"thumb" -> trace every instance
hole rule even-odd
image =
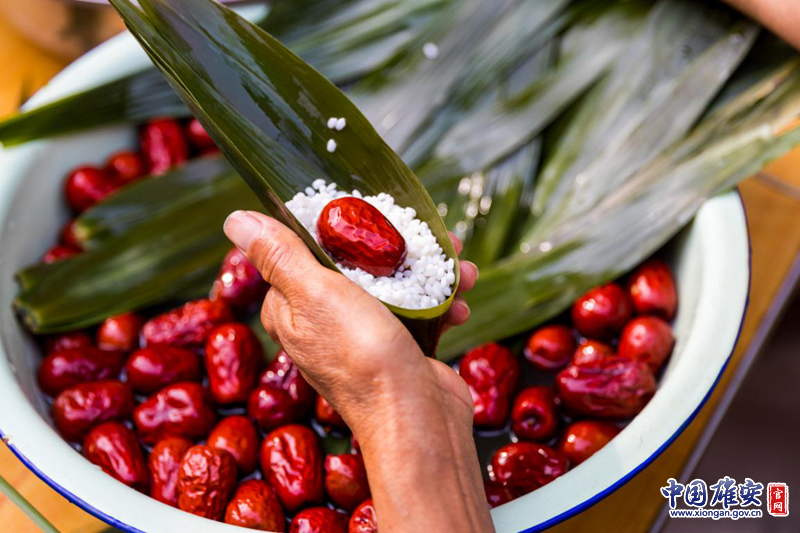
[[[224,230],[229,239],[247,256],[249,260],[261,273],[265,280],[288,298],[304,294],[323,277],[329,273],[317,260],[300,237],[287,227],[275,219],[254,211],[236,211],[227,218],[224,225]]]

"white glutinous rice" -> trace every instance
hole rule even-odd
[[[337,144],[335,140],[331,139],[327,142],[327,150],[330,154],[335,152],[337,148]]]
[[[381,192],[376,196],[364,196],[356,189],[350,194],[338,190],[336,183],[327,184],[324,180],[317,180],[303,192],[299,193],[285,205],[314,237],[319,242],[317,234],[317,223],[322,210],[330,201],[345,197],[362,198],[380,211],[395,227],[405,239],[408,257],[392,277],[376,277],[359,269],[351,269],[338,265],[342,272],[351,280],[385,303],[407,309],[428,309],[444,303],[451,294],[455,279],[453,259],[448,259],[427,224],[418,220],[414,209],[396,205],[393,196]]]
[[[343,131],[345,128],[347,123],[345,118],[340,118],[336,121],[335,128],[338,131]]]
[[[336,128],[337,122],[337,118],[335,117],[330,117],[327,123],[327,127],[332,130]]]

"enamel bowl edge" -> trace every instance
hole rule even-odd
[[[68,220],[66,210],[52,207],[61,205],[61,179],[72,168],[81,164],[99,164],[111,153],[135,143],[133,127],[119,126],[30,144],[0,152],[0,166],[4,174],[0,184],[0,403],[0,432],[14,453],[43,480],[74,504],[112,525],[126,531],[161,532],[235,532],[243,529],[195,517],[156,501],[121,484],[84,459],[51,428],[48,407],[36,391],[35,373],[41,356],[14,316],[11,305],[17,289],[12,274],[21,267],[35,262],[55,239],[56,229]],[[706,202],[693,223],[670,244],[670,258],[678,277],[681,303],[675,326],[677,344],[652,401],[611,443],[583,465],[541,489],[492,511],[498,532],[539,531],[564,520],[601,500],[636,474],[660,454],[691,421],[712,390],[734,349],[746,307],[749,282],[749,244],[744,210],[737,193],[728,193]],[[149,60],[127,32],[107,42],[72,64],[32,99],[29,105],[35,106],[149,65]]]

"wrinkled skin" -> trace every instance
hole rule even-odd
[[[111,156],[106,163],[106,171],[120,184],[124,185],[137,180],[145,175],[145,164],[141,157],[138,153],[130,151],[122,151]]]
[[[491,480],[502,484],[510,488],[517,497],[542,487],[565,473],[569,467],[569,461],[564,455],[546,445],[526,442],[519,442],[506,445],[497,451],[492,458],[489,471]]]
[[[475,427],[494,428],[499,428],[504,426],[508,418],[511,402],[511,396],[518,386],[520,373],[519,363],[509,349],[501,345],[492,343],[468,351],[460,363],[459,373],[469,387],[474,406],[474,423]]]
[[[148,485],[148,475],[146,463],[139,443],[134,433],[124,425],[116,422],[109,422],[100,425],[91,430],[86,437],[83,444],[83,454],[91,462],[99,466],[108,474],[127,485],[141,492],[146,492]]]
[[[619,427],[609,422],[593,420],[585,420],[573,423],[566,429],[559,442],[558,449],[569,458],[570,462],[575,466],[582,463],[606,445],[621,431]]]
[[[77,442],[81,440],[91,428],[104,422],[113,421],[121,421],[127,419],[133,410],[134,402],[133,394],[127,385],[117,381],[101,381],[89,383],[80,384],[65,390],[55,399],[52,409],[52,415],[55,426],[66,440]]]
[[[348,533],[348,516],[325,507],[314,507],[302,511],[295,516],[292,521],[289,529],[290,533]]]
[[[559,420],[556,407],[556,397],[555,392],[551,387],[535,386],[522,390],[517,396],[513,405],[511,418],[513,431],[521,440],[546,441],[555,435]]]
[[[260,456],[261,470],[276,492],[284,507],[290,514],[303,507],[321,503],[323,498],[322,452],[316,436],[310,428],[296,424],[291,424],[272,431],[263,441]]]
[[[50,396],[55,396],[70,387],[83,383],[113,379],[117,378],[122,368],[124,357],[122,353],[105,351],[92,347],[82,347],[82,348],[62,350],[51,353],[43,360],[38,373],[38,382],[41,389]]]
[[[632,319],[626,326],[621,335],[618,348],[619,356],[643,362],[647,364],[654,373],[660,369],[672,352],[675,342],[671,326],[661,318],[648,316]]]
[[[280,533],[285,532],[285,516],[279,500],[268,483],[260,480],[249,480],[241,483],[236,490],[226,509],[224,521],[229,524],[251,529]]]
[[[161,175],[167,173],[170,169],[183,163],[188,160],[189,154],[188,144],[184,136],[182,125],[175,119],[156,119],[142,127],[140,133],[140,143],[144,162],[149,174],[154,175]]]
[[[627,292],[614,282],[607,285],[591,289],[574,303],[571,314],[574,325],[581,334],[588,338],[603,340],[612,339],[617,335],[632,316],[633,312],[633,305]]]
[[[118,186],[112,175],[102,169],[87,166],[75,169],[68,176],[65,185],[65,196],[68,204],[75,214],[81,213],[112,193]]]
[[[263,431],[270,431],[286,424],[293,422],[297,419],[296,412],[296,402],[284,389],[274,389],[269,387],[261,386],[252,392],[248,401],[247,408],[248,415],[258,426]]]
[[[226,255],[219,273],[212,286],[209,298],[215,301],[219,300],[227,304],[231,309],[245,313],[261,305],[269,287],[262,277],[259,271],[249,262],[244,254],[237,249],[233,249]]]
[[[376,208],[361,198],[346,197],[331,201],[323,209],[318,220],[317,227],[320,244],[339,264],[352,269],[358,268],[376,277],[393,275],[405,260],[407,253],[405,240],[391,222]]]
[[[245,416],[230,416],[220,421],[212,430],[207,439],[207,445],[213,448],[228,451],[235,459],[241,476],[247,476],[257,468],[260,438],[254,424]]]
[[[217,403],[223,405],[242,403],[246,402],[251,392],[255,388],[258,375],[258,370],[263,360],[263,355],[261,345],[258,339],[246,325],[237,323],[229,323],[218,327],[211,332],[206,343],[205,361],[212,395]]]
[[[614,349],[609,345],[603,342],[591,340],[586,340],[577,347],[571,364],[576,365],[581,365],[603,360],[604,359],[615,356]]]
[[[515,496],[512,490],[500,483],[484,480],[484,488],[490,508],[494,508],[513,500]]]
[[[305,379],[286,353],[287,352],[280,351],[261,376],[259,381],[261,385],[276,389],[281,389],[287,392],[296,402],[296,416],[303,417],[313,405],[316,393]]]
[[[673,275],[669,266],[662,261],[654,259],[646,262],[633,272],[629,278],[628,289],[635,309],[638,314],[657,316],[667,321],[671,321],[674,317],[676,312],[678,297]]]
[[[185,454],[194,445],[190,440],[179,437],[166,437],[158,442],[151,451],[148,460],[148,468],[150,476],[150,496],[157,500],[177,508],[177,489],[178,475],[181,461]]]
[[[351,516],[349,523],[348,533],[378,533],[377,518],[372,498],[363,503],[355,510]]]
[[[628,419],[639,413],[654,395],[657,385],[655,378],[647,365],[643,363],[619,357],[615,357],[596,362],[578,366],[570,366],[559,374],[556,382],[558,394],[564,406],[570,411],[579,415],[615,419]]]
[[[126,313],[114,317],[110,317],[101,324],[97,333],[97,343],[98,347],[104,350],[114,350],[128,352],[133,350],[138,347],[140,331],[144,322],[142,318],[136,313]]]
[[[211,448],[207,446],[198,445],[189,449],[184,456],[180,464],[177,487],[178,497],[178,507],[182,510],[196,515],[214,520],[222,520],[226,505],[234,491],[237,479],[237,469],[235,460],[228,452]]]
[[[133,417],[137,433],[145,444],[153,444],[165,436],[180,436],[194,441],[205,437],[214,425],[216,421],[216,415],[212,407],[208,392],[200,384],[184,382],[171,385],[161,390],[136,407]]]
[[[315,417],[320,424],[327,428],[343,431],[349,429],[339,413],[335,411],[331,405],[320,395],[317,396],[315,411]]]
[[[551,370],[566,366],[572,357],[576,347],[575,339],[570,329],[562,325],[553,325],[543,327],[535,331],[528,339],[524,352],[526,359],[537,368],[544,370]]]
[[[148,394],[155,392],[170,384],[187,381],[202,381],[203,371],[200,358],[196,353],[190,350],[164,345],[156,345],[138,350],[129,357],[125,365],[128,382],[137,392]]]
[[[343,455],[328,455],[325,460],[325,477],[324,482],[326,491],[331,501],[338,507],[346,511],[351,512],[359,505],[370,497],[370,490],[363,460],[359,454],[345,454]]]
[[[233,320],[231,312],[227,305],[222,301],[196,300],[185,304],[181,307],[158,316],[152,319],[145,324],[142,330],[143,339],[147,346],[165,344],[178,347],[199,348],[203,347],[211,331],[218,326]]]

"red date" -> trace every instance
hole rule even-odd
[[[580,344],[575,353],[572,362],[573,365],[581,365],[598,361],[615,356],[614,349],[609,345],[600,341],[586,340]]]
[[[527,360],[537,368],[544,370],[550,370],[560,368],[568,364],[575,350],[576,345],[574,336],[568,327],[560,325],[541,327],[529,337],[524,353]]]
[[[523,389],[516,398],[512,410],[512,429],[521,440],[547,440],[554,436],[558,427],[558,417],[556,409],[556,397],[555,392],[551,387],[536,386]]]
[[[216,402],[223,405],[246,402],[251,391],[255,388],[259,366],[263,360],[263,355],[260,341],[245,324],[229,323],[218,327],[211,332],[206,343],[206,353],[205,357],[206,367],[209,376],[210,390]]]
[[[569,462],[565,455],[545,445],[526,442],[519,442],[506,445],[496,452],[491,460],[489,471],[491,480],[502,484],[510,488],[517,497],[526,494],[547,484],[564,474],[568,470]]]
[[[342,417],[333,408],[320,394],[317,397],[315,409],[315,416],[318,422],[327,428],[343,431],[347,430],[348,428]]]
[[[233,320],[233,316],[225,303],[219,301],[201,300],[196,300],[152,319],[145,324],[142,330],[143,338],[147,345],[166,344],[179,347],[199,348],[203,346],[212,330],[218,326]]]
[[[629,418],[639,413],[654,395],[657,385],[654,377],[647,364],[620,357],[616,357],[579,366],[573,365],[562,371],[557,378],[557,389],[563,405],[576,414],[603,418],[622,419]]]
[[[178,507],[182,510],[196,515],[214,520],[221,520],[225,511],[225,507],[234,491],[237,479],[237,469],[235,460],[228,452],[201,445],[197,445],[188,450],[181,461],[179,469],[177,486],[178,500]]]
[[[314,390],[303,377],[298,369],[284,351],[280,351],[260,377],[260,384],[275,389],[281,389],[287,392],[296,403],[295,413],[298,418],[304,416],[313,405],[316,394]]]
[[[369,499],[360,505],[352,514],[349,523],[348,533],[378,533],[377,517],[372,499]]]
[[[117,183],[124,185],[137,180],[145,175],[146,171],[144,162],[138,153],[129,151],[123,151],[112,155],[107,161],[105,170],[114,178]]]
[[[633,314],[633,305],[627,292],[614,282],[604,286],[593,288],[576,301],[572,309],[572,320],[579,332],[586,337],[606,340],[612,338],[618,334]]]
[[[164,345],[154,345],[154,346],[138,350],[129,357],[125,365],[128,381],[135,391],[147,394],[153,393],[170,384],[186,381],[202,381],[202,368],[200,357],[191,350]]]
[[[603,421],[586,420],[573,423],[567,428],[558,445],[559,450],[568,457],[573,466],[577,466],[593,455],[611,441],[620,431],[619,427],[611,423]]]
[[[473,419],[474,426],[480,428],[498,429],[504,427],[509,416],[511,401],[511,394],[503,393],[496,387],[492,387],[488,389],[481,391],[476,390],[472,385],[468,385],[472,397],[474,410]]]
[[[207,390],[197,383],[177,383],[164,388],[134,409],[133,419],[138,433],[143,442],[147,444],[153,444],[163,437],[170,436],[178,436],[193,440],[198,440],[206,436],[215,423],[216,417]]]
[[[515,497],[514,493],[506,486],[496,482],[484,480],[484,487],[487,500],[489,504],[490,508],[494,508],[513,500]]]
[[[226,255],[219,273],[213,285],[209,296],[211,300],[224,302],[232,309],[242,312],[246,312],[260,305],[263,301],[269,287],[256,267],[252,265],[244,254],[237,249],[233,249]]]
[[[657,316],[669,321],[674,318],[677,306],[677,293],[673,276],[670,267],[662,261],[653,259],[640,266],[629,278],[628,287],[636,312],[640,314]]]
[[[323,487],[321,450],[316,435],[309,428],[296,424],[291,424],[275,430],[264,439],[261,450],[260,459],[262,471],[276,492],[284,507],[290,514],[303,507],[321,503],[323,499]]]
[[[93,346],[93,340],[85,331],[76,331],[74,332],[66,333],[52,336],[47,338],[45,342],[45,349],[48,354],[64,350],[79,349]]]
[[[258,458],[260,438],[254,425],[246,416],[230,416],[219,422],[210,433],[207,440],[207,445],[213,448],[228,451],[236,461],[240,475],[247,476],[255,470],[258,462]]]
[[[189,158],[189,149],[180,123],[172,119],[158,119],[150,122],[140,130],[140,143],[145,165],[150,174],[155,175],[164,174],[174,167],[183,163]]]
[[[520,371],[518,362],[509,349],[498,344],[488,344],[468,351],[461,362],[459,372],[469,387],[474,402],[474,424],[478,427],[498,428],[503,426],[508,418],[511,400],[511,396],[517,387],[519,381]]]
[[[125,484],[141,492],[147,492],[148,476],[146,463],[139,443],[134,433],[127,427],[119,423],[109,422],[100,425],[91,430],[86,437],[83,444],[83,454],[91,462],[101,467],[103,471]]]
[[[325,460],[325,477],[324,482],[326,491],[331,501],[338,507],[346,511],[351,512],[359,505],[371,496],[365,467],[362,457],[356,454],[345,454],[343,455],[328,455]]]
[[[72,219],[61,230],[59,238],[59,243],[64,247],[75,250],[83,250],[83,245],[76,232],[76,220]]]
[[[661,318],[648,316],[632,319],[626,326],[621,335],[618,350],[619,356],[640,361],[646,363],[654,373],[658,371],[672,352],[675,341],[671,326]]]
[[[270,431],[284,425],[295,421],[296,403],[288,393],[282,389],[274,389],[262,386],[251,393],[247,406],[247,410],[248,416],[255,421],[259,428],[264,431]]]
[[[407,253],[405,240],[391,222],[376,208],[364,200],[352,197],[347,197],[334,200],[327,204],[320,215],[317,226],[318,233],[321,245],[337,262],[348,268],[358,268],[374,276],[392,276],[405,260]]]
[[[43,360],[38,373],[38,382],[41,389],[50,396],[55,396],[67,388],[83,383],[112,379],[118,376],[122,368],[124,357],[121,353],[101,350],[93,347],[85,347],[81,348],[62,350],[50,354]]]
[[[140,331],[143,325],[143,320],[138,314],[129,312],[106,319],[100,326],[97,333],[97,346],[104,350],[115,350],[128,352],[134,350],[138,345]]]
[[[191,119],[186,126],[186,136],[193,147],[202,154],[218,151],[217,147],[213,140],[199,121],[195,119]]]
[[[78,214],[93,206],[113,192],[118,186],[113,176],[104,170],[88,166],[76,169],[68,175],[65,185],[65,194],[67,202],[74,213]]]
[[[41,259],[42,264],[52,264],[75,256],[80,254],[82,250],[66,246],[58,245],[48,250]]]
[[[285,532],[285,516],[280,503],[272,488],[266,482],[259,480],[249,480],[241,483],[234,494],[226,509],[224,521],[229,524],[251,529],[281,533]]]
[[[177,508],[177,489],[178,475],[181,461],[185,454],[194,444],[190,441],[180,437],[167,437],[157,442],[151,451],[148,460],[148,468],[150,475],[150,496],[155,499]]]
[[[81,384],[65,390],[55,399],[52,409],[52,414],[55,426],[65,439],[75,442],[79,442],[91,428],[101,423],[109,421],[120,421],[129,417],[133,409],[134,401],[132,392],[128,386],[118,381],[100,381]]]
[[[295,516],[292,521],[290,527],[290,533],[348,533],[348,516],[326,507],[314,507],[302,511]]]

